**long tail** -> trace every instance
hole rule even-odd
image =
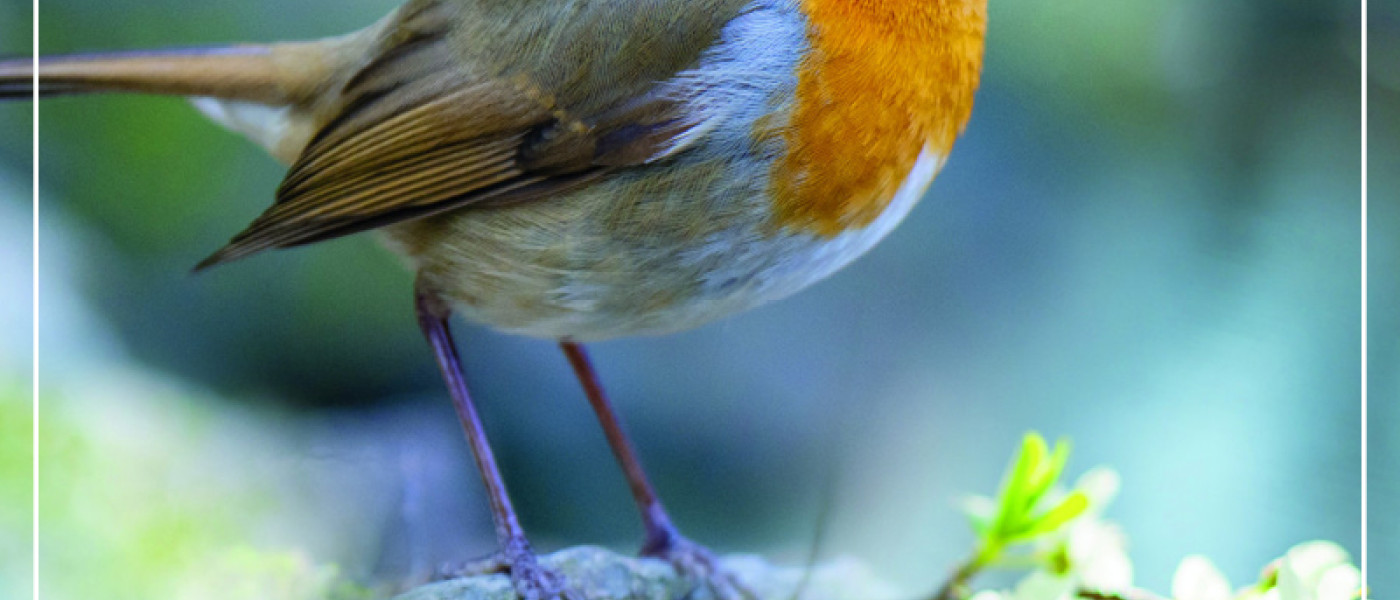
[[[277,105],[295,102],[306,87],[305,77],[311,74],[302,69],[288,70],[286,54],[319,50],[311,44],[278,44],[73,55],[39,58],[39,92],[41,96],[103,92],[123,92],[212,97]],[[0,60],[0,100],[32,98],[33,93],[33,61],[25,59]]]

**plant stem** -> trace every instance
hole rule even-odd
[[[950,578],[946,581],[933,598],[933,600],[959,600],[964,596],[971,579],[979,573],[983,568],[997,560],[1004,545],[999,544],[986,544],[961,564]]]

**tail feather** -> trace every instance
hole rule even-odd
[[[39,96],[104,92],[124,92],[192,96],[205,96],[270,104],[284,104],[294,101],[293,94],[298,82],[287,81],[288,74],[278,68],[275,46],[248,45],[217,48],[204,48],[41,57],[39,61]],[[33,96],[33,62],[29,59],[0,60],[0,99],[21,99]]]

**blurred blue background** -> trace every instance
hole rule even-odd
[[[791,299],[682,335],[594,344],[593,355],[670,509],[685,531],[721,551],[756,551],[800,561],[819,526],[825,529],[824,555],[854,554],[909,590],[932,589],[970,546],[971,534],[954,506],[963,493],[991,493],[1011,449],[1028,428],[1076,441],[1070,472],[1108,463],[1124,473],[1124,491],[1110,513],[1129,533],[1139,584],[1166,592],[1174,565],[1186,554],[1207,553],[1237,585],[1296,542],[1322,537],[1359,551],[1360,415],[1359,8],[1353,3],[1276,1],[992,2],[984,81],[970,126],[925,201],[885,243],[841,274]],[[487,510],[433,363],[413,323],[409,274],[369,234],[257,257],[194,277],[188,270],[267,206],[284,170],[255,146],[206,122],[181,100],[103,96],[45,102],[41,122],[45,378],[70,391],[53,408],[84,412],[103,403],[104,364],[121,363],[296,426],[288,457],[307,473],[331,473],[323,520],[297,521],[309,532],[351,527],[359,536],[314,547],[317,559],[338,561],[355,577],[393,577],[441,560],[482,555],[493,547]],[[565,362],[553,345],[459,324],[458,339],[472,384],[524,523],[543,548],[592,542],[630,550],[641,538],[628,493]],[[174,0],[44,0],[40,40],[45,53],[311,38],[362,28],[394,6],[385,1],[188,3]],[[1372,527],[1375,553],[1397,556],[1397,413],[1395,277],[1372,279]],[[1400,168],[1395,97],[1400,84],[1393,70],[1373,80],[1372,185],[1393,191]],[[27,220],[28,138],[0,138],[6,222]],[[1396,198],[1372,188],[1372,272],[1398,272]],[[27,131],[28,105],[0,105],[5,131]],[[5,272],[27,265],[27,238],[7,240]],[[1400,588],[1394,574],[1374,569],[1375,598]],[[1394,40],[1377,43],[1373,62],[1398,64]],[[830,471],[833,510],[819,514]],[[4,52],[23,52],[22,38],[5,36]],[[1392,32],[1396,21],[1380,12],[1377,27]]]
[[[1393,567],[1400,564],[1400,490],[1400,382],[1400,294],[1400,68],[1400,5],[1376,4],[1370,9],[1368,95],[1369,104],[1368,221],[1369,263],[1368,267],[1369,375],[1369,525],[1373,588],[1395,595],[1400,586],[1400,573]]]

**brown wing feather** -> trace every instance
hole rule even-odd
[[[227,245],[195,267],[201,269],[268,249],[304,244],[468,206],[492,206],[548,196],[584,184],[610,170],[639,164],[676,151],[672,140],[693,125],[678,115],[677,94],[660,86],[640,98],[619,98],[612,108],[581,117],[568,114],[521,77],[470,77],[470,69],[457,63],[447,39],[447,7],[431,0],[411,3],[388,31],[377,53],[344,80],[337,103],[324,112],[324,123],[302,152],[278,190],[277,202]]]

